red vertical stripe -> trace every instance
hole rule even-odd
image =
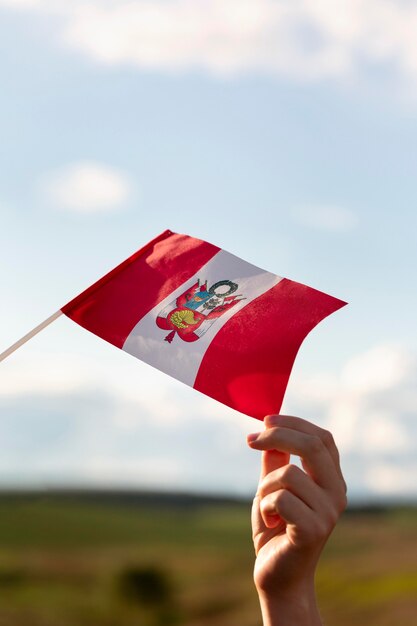
[[[253,301],[231,318],[219,331],[206,351],[195,381],[194,388],[223,403],[248,415],[261,419],[268,414],[279,412],[294,361],[302,342],[311,329],[327,316],[345,305],[346,303],[299,283],[284,279],[274,287]]]
[[[138,321],[159,303],[191,277],[219,251],[218,247],[204,241],[184,235],[173,233],[168,229],[130,257],[63,307],[62,312],[83,327],[102,338],[120,348]]]

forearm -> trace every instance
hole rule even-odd
[[[314,588],[314,582],[298,590],[290,593],[269,595],[259,592],[259,597],[263,621],[263,626],[322,626],[322,623],[317,606]]]

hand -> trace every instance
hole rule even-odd
[[[315,601],[314,584],[314,573],[322,550],[340,515],[346,506],[346,485],[340,468],[339,455],[331,433],[297,417],[274,415],[265,417],[265,431],[247,436],[251,448],[262,450],[262,465],[260,481],[252,510],[252,528],[256,556],[254,579],[261,603],[265,626],[285,625],[300,626],[321,624]],[[289,463],[291,454],[299,455],[304,471],[298,467]]]

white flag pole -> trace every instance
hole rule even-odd
[[[59,310],[53,314],[16,342],[5,351],[0,354],[0,361],[5,359],[16,350],[28,341],[38,333],[50,324],[55,320],[61,315],[63,311]]]

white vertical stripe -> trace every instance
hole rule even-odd
[[[252,301],[276,285],[283,278],[265,271],[225,251],[221,250],[191,278],[184,283],[138,322],[127,338],[123,346],[123,350],[189,385],[193,386],[200,364],[209,345],[215,336],[228,320]],[[218,318],[214,320],[203,335],[197,341],[188,343],[183,340],[176,334],[171,344],[164,340],[169,331],[160,329],[155,322],[163,310],[163,316],[176,307],[175,300],[199,280],[201,285],[207,280],[208,287],[221,280],[229,280],[239,285],[234,295],[240,295],[244,298]]]

